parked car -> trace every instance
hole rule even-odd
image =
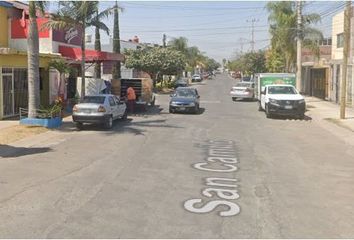
[[[302,119],[305,117],[306,105],[304,97],[296,90],[294,86],[290,85],[280,84],[275,85],[266,85],[262,87],[260,104],[261,108],[265,110],[266,116],[267,118],[271,118],[272,116],[277,115],[293,116]]]
[[[181,78],[175,81],[175,88],[182,87],[188,87],[188,79],[186,78]]]
[[[81,129],[84,123],[90,123],[103,124],[105,128],[110,129],[113,125],[113,121],[119,118],[126,119],[127,115],[127,109],[125,101],[121,100],[117,96],[109,94],[101,94],[97,95],[85,96],[81,103],[77,104],[73,107],[73,116],[72,114],[73,121],[78,129]]]
[[[185,87],[178,87],[172,95],[171,93],[171,97],[169,105],[169,111],[170,113],[179,112],[189,112],[198,113],[199,111],[199,101],[200,97],[197,90],[195,88]]]
[[[194,74],[192,77],[192,82],[201,82],[202,81],[202,77],[198,74]]]
[[[236,85],[231,88],[230,94],[232,98],[233,102],[237,100],[237,98],[242,99],[249,99],[253,100],[254,98],[254,87],[255,87],[254,83],[250,82],[237,82]]]
[[[252,78],[249,76],[246,76],[242,77],[241,81],[244,82],[248,82],[252,81]]]

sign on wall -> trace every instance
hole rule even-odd
[[[78,28],[71,28],[67,30],[53,30],[53,41],[55,41],[68,44],[79,46],[81,46],[82,32],[82,30]]]

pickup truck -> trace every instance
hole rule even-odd
[[[255,84],[256,86],[255,91],[255,95],[258,101],[258,110],[260,111],[264,110],[268,119],[275,115],[281,115],[297,117],[303,119],[305,115],[306,105],[304,98],[295,88],[295,74],[272,73],[274,74],[268,74],[257,74]]]

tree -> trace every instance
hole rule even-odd
[[[45,2],[41,1],[29,1],[29,26],[27,42],[28,46],[28,54],[27,52],[28,58],[28,118],[36,118],[37,114],[36,110],[40,107],[40,90],[39,67],[39,40],[37,20],[37,10],[44,15]]]
[[[119,7],[117,1],[115,2],[114,13],[114,20],[113,39],[113,52],[116,53],[120,54],[121,53],[120,42],[120,37],[119,18],[119,10],[123,11],[123,8]],[[121,63],[120,61],[116,61],[114,65],[112,71],[112,77],[115,81],[116,80],[121,78]]]
[[[101,51],[101,45],[100,34],[100,30],[101,30],[105,31],[108,36],[109,34],[109,29],[104,23],[102,20],[102,19],[107,17],[108,15],[112,13],[112,9],[110,8],[107,9],[103,11],[99,12],[98,7],[95,12],[95,16],[92,21],[92,26],[96,27],[95,28],[95,50],[97,51]],[[96,62],[95,65],[94,76],[97,78],[101,78],[101,62]]]
[[[62,81],[65,76],[65,74],[69,74],[72,70],[72,69],[68,63],[64,60],[63,59],[59,59],[57,60],[53,60],[49,63],[49,67],[51,67],[55,69],[59,72],[60,76],[60,79],[58,91],[58,95],[59,97],[59,93]]]
[[[265,52],[260,50],[257,52],[249,52],[239,56],[238,58],[232,61],[228,64],[229,69],[235,71],[241,71],[245,74],[247,75],[251,75],[257,73],[266,72],[267,70],[266,65],[266,61]]]
[[[270,58],[278,64],[275,65],[280,66],[279,61],[284,61],[285,69],[286,72],[291,72],[295,69],[296,57],[297,20],[295,8],[295,2],[287,1],[282,1],[280,2],[270,2],[266,5],[269,12],[269,16],[268,20],[270,23],[271,45],[272,51],[271,49]],[[318,52],[318,46],[317,41],[323,38],[322,33],[318,30],[311,27],[311,24],[320,21],[320,15],[316,14],[308,14],[303,16],[303,24],[300,35],[303,41],[303,46],[311,49],[316,52]],[[280,55],[284,55],[284,58],[279,58]],[[270,66],[275,64],[269,63]]]
[[[126,59],[125,63],[127,68],[134,68],[138,70],[146,72],[150,75],[154,82],[155,87],[157,80],[164,75],[175,75],[179,73],[184,69],[185,65],[185,58],[180,52],[173,49],[168,48],[152,47],[154,48],[149,48],[133,50],[125,50]]]
[[[188,51],[188,42],[187,38],[183,37],[178,37],[180,38],[175,38],[172,40],[168,42],[168,44],[171,48],[180,52],[186,55]]]
[[[85,36],[86,28],[94,25],[96,13],[98,8],[98,1],[60,1],[61,8],[57,13],[51,14],[51,18],[44,27],[55,29],[62,29],[66,30],[72,28],[82,29],[82,38],[81,49],[82,53],[81,66],[81,76],[82,80],[81,85],[81,99],[83,99],[85,92],[85,48],[86,50]],[[103,15],[109,15],[109,10],[104,11]]]

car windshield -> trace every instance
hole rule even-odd
[[[242,81],[250,81],[251,79],[251,77],[244,77],[243,76]]]
[[[105,97],[103,96],[85,96],[82,102],[83,103],[92,103],[103,104],[105,99]]]
[[[191,89],[178,89],[176,92],[176,96],[179,97],[193,97],[195,96],[195,92]]]
[[[271,94],[297,94],[297,93],[294,87],[290,86],[272,86],[268,88],[268,93]]]
[[[251,84],[249,83],[245,83],[239,82],[241,83],[237,83],[236,86],[237,87],[251,87]]]

